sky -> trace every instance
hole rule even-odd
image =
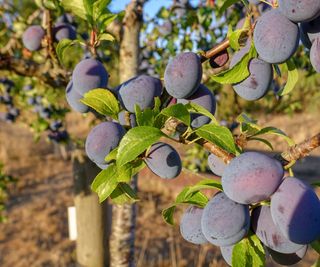
[[[149,17],[153,17],[162,6],[166,6],[167,7],[171,5],[173,1],[174,0],[149,0],[144,6],[144,10],[145,14],[149,16]],[[113,0],[110,5],[111,11],[116,12],[118,12],[124,10],[126,5],[132,0]],[[198,1],[192,0],[191,3],[193,2],[197,2]]]

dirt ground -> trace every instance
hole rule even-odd
[[[0,224],[0,267],[69,267],[76,266],[75,242],[68,239],[67,215],[67,207],[73,206],[73,183],[71,161],[62,158],[60,154],[56,153],[56,148],[42,139],[37,143],[33,142],[31,132],[22,126],[0,123],[0,161],[5,163],[6,171],[19,179],[16,185],[11,188],[7,208],[8,223]],[[218,249],[211,245],[196,246],[183,241],[179,233],[178,227],[169,227],[163,221],[160,214],[162,209],[170,205],[173,201],[174,197],[184,185],[191,183],[199,178],[188,174],[182,175],[174,181],[165,183],[160,179],[153,176],[150,172],[144,171],[139,178],[139,195],[142,200],[138,205],[138,211],[136,239],[136,260],[137,266],[176,267],[226,266]],[[262,125],[279,127],[295,140],[299,142],[315,133],[320,132],[320,128],[317,117],[309,115],[296,115],[292,118],[281,116],[274,118],[265,118]],[[309,180],[319,180],[320,175],[319,162],[320,148],[311,156],[296,165],[295,171],[297,177]],[[77,115],[71,114],[69,118],[68,131],[78,136],[85,136],[88,130],[89,117],[85,124],[82,120],[77,120]],[[296,266],[311,266],[316,256],[314,252],[308,252],[306,259]],[[273,143],[280,150],[285,149],[285,143],[278,138],[274,138]],[[253,144],[249,148],[260,149],[266,149],[262,146]],[[269,267],[278,265],[268,263]],[[177,217],[182,213],[179,209]]]

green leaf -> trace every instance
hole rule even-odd
[[[210,179],[204,179],[194,185],[189,187],[187,193],[186,191],[186,196],[189,196],[190,194],[200,190],[207,189],[217,189],[221,191],[223,190],[222,187],[221,182],[216,180]]]
[[[190,102],[189,103],[185,105],[189,112],[199,113],[200,114],[206,116],[210,118],[214,124],[218,124],[217,120],[216,119],[213,114],[208,111],[208,110],[197,104]]]
[[[154,124],[155,119],[154,116],[154,112],[152,109],[148,108],[144,109],[146,110],[141,111],[140,107],[137,105],[135,105],[135,107],[136,121],[138,126],[153,126]]]
[[[77,16],[84,20],[87,20],[86,11],[83,0],[61,0],[61,4],[66,10],[71,12]]]
[[[240,82],[247,78],[250,74],[249,69],[249,64],[250,60],[258,56],[254,46],[253,42],[252,41],[251,47],[248,53],[245,54],[239,62],[230,69],[227,70],[223,72],[221,72],[211,77],[212,80],[222,84],[235,84]]]
[[[111,197],[113,203],[116,204],[122,205],[126,203],[131,204],[139,200],[136,194],[133,190],[128,184],[124,183],[119,183],[116,187],[115,189],[110,196],[110,199]]]
[[[114,95],[110,91],[106,89],[99,88],[97,89],[93,89],[86,93],[85,94],[83,99],[81,99],[81,102],[97,111],[99,113],[103,115],[110,116],[116,120],[120,109],[118,101]]]
[[[236,148],[234,139],[232,134],[229,129],[223,126],[216,125],[212,124],[206,124],[199,128],[195,131],[198,136],[210,142],[215,144],[221,148],[231,153],[236,154]]]
[[[264,267],[265,265],[265,254],[264,249],[261,243],[258,238],[254,235],[251,235],[247,238],[245,238],[235,245],[233,249],[232,256],[232,266],[235,267],[253,267],[251,266],[260,267]]]
[[[60,62],[63,62],[64,55],[67,49],[72,46],[80,42],[77,40],[63,39],[57,44],[56,49],[56,51],[58,58]]]
[[[118,151],[117,160],[117,165],[121,166],[133,160],[146,150],[149,146],[158,141],[160,137],[165,135],[158,128],[147,126],[140,126],[130,129],[125,135],[120,142]]]
[[[117,147],[111,151],[105,158],[105,161],[108,162],[115,160],[116,160],[117,155],[118,151],[118,147]]]
[[[179,103],[180,104],[176,104],[163,109],[160,113],[168,117],[173,117],[177,119],[182,122],[188,126],[190,126],[190,115],[187,109],[183,104]]]
[[[223,1],[225,3],[220,7],[219,11],[220,17],[222,13],[228,8],[234,4],[240,1],[241,0],[227,0]]]
[[[277,128],[273,127],[266,127],[257,132],[253,135],[251,136],[257,136],[265,134],[272,134],[277,135],[281,137],[291,146],[295,144],[293,140],[284,133],[284,132]]]
[[[118,170],[116,165],[114,164],[110,164],[107,169],[101,171],[95,178],[91,186],[91,189],[98,194],[99,200],[101,202],[108,198],[118,185]]]
[[[317,240],[311,243],[311,247],[320,255],[320,240]]]
[[[311,186],[316,187],[320,187],[320,182],[313,182],[312,181]]]
[[[115,40],[114,36],[108,33],[103,33],[99,35],[98,38],[99,41],[109,41],[113,42]]]
[[[299,75],[298,70],[297,70],[293,60],[291,59],[290,59],[280,66],[282,66],[284,71],[288,71],[288,75],[286,84],[284,88],[278,94],[281,96],[285,95],[289,93],[293,90],[299,79]]]
[[[173,219],[175,208],[176,210],[176,205],[174,205],[168,208],[163,210],[162,213],[163,218],[167,224],[174,225],[174,219]]]
[[[86,15],[85,13],[88,22],[92,27],[94,26],[93,11],[93,6],[94,0],[83,0],[83,4],[85,9]]]
[[[248,138],[248,140],[253,140],[261,142],[268,146],[271,150],[273,150],[273,146],[272,145],[268,140],[261,138],[255,138],[251,137],[253,138]]]
[[[118,16],[118,14],[106,13],[107,14],[103,14],[98,17],[100,18],[98,18],[101,29],[100,32],[106,31],[105,30],[105,28],[115,20]]]
[[[106,12],[108,12],[107,6],[110,4],[111,0],[95,0],[93,6],[93,17],[95,21],[103,14]]]

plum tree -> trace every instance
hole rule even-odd
[[[259,99],[263,97],[267,93],[272,81],[273,77],[273,72],[272,65],[258,58],[253,58],[249,63],[249,69],[250,75],[244,80],[236,84],[233,84],[233,88],[238,95],[243,98],[250,101]],[[230,67],[232,67],[238,63],[242,58],[249,50],[249,45],[243,48],[238,52],[234,54],[230,63]]]
[[[269,248],[267,248],[267,250],[269,253],[272,259],[277,263],[285,266],[289,266],[298,263],[304,257],[307,251],[308,246],[305,245],[296,252],[288,254],[278,252],[273,250]]]
[[[316,0],[279,0],[279,9],[283,15],[287,17],[289,19],[294,22],[303,22],[311,20],[320,14],[320,1]]]
[[[202,231],[206,239],[211,243],[215,245],[222,246],[229,246],[234,244],[240,241],[247,234],[250,224],[249,206],[237,203],[228,198],[224,192],[222,192],[217,194],[208,202],[203,211],[201,222]]]
[[[56,23],[54,29],[53,27],[53,32],[55,39],[55,40],[59,41],[63,39],[68,39],[72,40],[76,39],[76,32],[73,26],[66,23]]]
[[[114,122],[108,122],[103,122],[99,124],[92,129],[88,135],[85,143],[85,147],[86,153],[91,160],[97,164],[106,164],[105,158],[110,152],[112,150],[117,147],[121,139],[125,135],[125,131],[122,126],[118,123]]]
[[[312,188],[299,179],[293,177],[289,177],[283,180],[283,181],[275,193],[271,196],[271,212],[272,218],[276,226],[281,230],[282,234],[294,243],[303,244],[309,244],[320,237],[320,201]]]
[[[265,200],[271,196],[276,190],[280,184],[283,177],[284,171],[280,162],[268,156],[258,152],[246,152],[233,159],[223,172],[222,179],[222,184],[225,194],[234,201],[245,204],[250,204]]]
[[[23,34],[22,39],[24,45],[28,50],[32,51],[36,51],[40,49],[42,40],[44,38],[45,34],[45,32],[41,26],[37,25],[32,25],[34,26],[29,26]]]
[[[310,49],[313,42],[317,37],[320,37],[320,17],[318,17],[313,20],[308,22],[301,23],[300,26],[300,38],[302,42],[306,48]]]
[[[310,54],[310,60],[313,67],[319,74],[320,72],[320,35],[319,37],[315,39],[311,47]]]
[[[164,81],[165,87],[168,93],[172,96],[179,99],[188,97],[192,95],[197,89],[200,84],[201,79],[202,75],[202,67],[199,56],[192,52],[185,52],[178,55],[170,61],[165,70],[164,77]]]
[[[135,112],[135,105],[137,105],[143,110],[149,107],[153,107],[154,103],[154,98],[160,96],[162,92],[162,85],[160,80],[156,78],[150,76],[144,75],[140,75],[130,80],[122,85],[119,90],[118,96],[121,103],[125,109],[131,112]]]
[[[283,235],[278,227],[274,223],[272,219],[271,213],[270,206],[261,206],[254,209],[251,215],[251,226],[253,230],[263,244],[269,248],[275,251],[282,253],[293,253],[297,251],[303,247],[303,245],[294,243],[289,240]]]
[[[220,158],[213,154],[210,154],[208,158],[208,165],[210,169],[215,175],[222,176],[222,175],[224,171],[227,166],[227,164]]]
[[[73,86],[77,92],[81,95],[85,94],[89,90],[97,88],[105,88],[108,82],[108,73],[100,61],[92,58],[88,58],[90,59],[85,59],[79,62],[76,66],[72,74]]]
[[[201,219],[203,211],[204,210],[195,206],[189,206],[185,211],[182,216],[180,223],[180,232],[182,236],[185,240],[194,244],[203,244],[207,242],[207,241],[202,232],[201,227]]]
[[[291,21],[277,10],[273,9],[262,14],[257,21],[254,31],[253,35],[255,46],[260,58],[265,61],[269,63],[276,64],[285,62],[287,60],[294,54],[298,47],[299,41],[299,30],[298,25]]]
[[[68,83],[68,84],[66,88],[66,99],[71,108],[76,111],[81,113],[85,113],[89,111],[89,107],[79,101],[82,99],[82,95],[79,94],[74,88],[72,80]]]
[[[173,147],[168,144],[161,142],[159,142],[153,145],[152,145],[145,159],[145,162],[149,169],[161,178],[170,179],[177,177],[180,173],[182,168],[181,160],[179,155],[177,151]]]
[[[230,245],[232,246],[221,246],[220,248],[221,254],[223,258],[227,263],[227,264],[231,266],[232,264],[232,254],[234,246],[235,245]]]
[[[193,95],[185,99],[178,99],[177,102],[178,103],[186,104],[190,102],[193,103],[197,104],[203,107],[211,113],[214,114],[216,109],[216,101],[215,97],[211,91],[205,86],[201,83],[200,85]],[[210,118],[206,116],[198,114],[192,113],[191,114],[191,126],[194,128],[198,128],[205,124],[206,124],[210,122]]]

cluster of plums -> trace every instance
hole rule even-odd
[[[11,94],[12,90],[14,87],[14,82],[6,78],[0,78],[0,83],[3,90],[3,91],[0,89],[0,104],[4,104],[6,108],[6,112],[4,112],[0,113],[0,120],[2,120],[8,122],[14,122],[19,115],[20,113],[19,109],[14,106],[13,98]],[[3,93],[1,94],[2,91]]]
[[[314,190],[302,180],[292,177],[285,177],[283,168],[279,161],[259,152],[245,152],[235,158],[227,165],[219,158],[213,155],[209,155],[208,164],[213,173],[221,176],[223,192],[216,193],[203,209],[190,205],[183,214],[180,224],[181,233],[184,239],[195,244],[200,244],[208,242],[221,248],[221,253],[228,264],[232,264],[232,250],[235,245],[248,235],[250,230],[256,234],[274,261],[283,265],[291,265],[300,261],[306,252],[308,244],[320,238],[320,202]],[[263,205],[256,205],[262,202],[266,203]]]
[[[280,64],[285,62],[292,57],[298,47],[300,39],[306,48],[310,49],[310,60],[312,65],[317,72],[320,72],[320,17],[318,17],[320,13],[320,1],[316,0],[305,1],[297,0],[278,0],[279,7],[274,9],[268,9],[257,19],[253,33],[253,40],[259,57],[254,59],[249,62],[249,69],[250,75],[245,80],[233,85],[235,92],[241,97],[250,101],[257,100],[263,97],[271,87],[273,76],[273,69],[272,64]],[[249,50],[251,41],[249,37],[248,44],[234,55],[231,60],[230,65],[232,67],[238,63]],[[252,0],[251,3],[258,5],[259,1]],[[226,57],[227,54],[225,50],[220,56]],[[242,28],[243,22],[242,25],[238,23],[237,28]],[[214,65],[218,68],[222,64]],[[214,57],[211,61],[216,59]]]
[[[54,25],[52,32],[54,41],[57,42],[61,41],[63,39],[69,39],[73,40],[76,39],[76,30],[74,26],[70,22],[71,18],[66,15],[59,17]],[[22,38],[23,43],[26,48],[30,51],[36,51],[42,48],[42,41],[45,36],[45,30],[39,25],[32,25],[27,28],[24,32]]]

